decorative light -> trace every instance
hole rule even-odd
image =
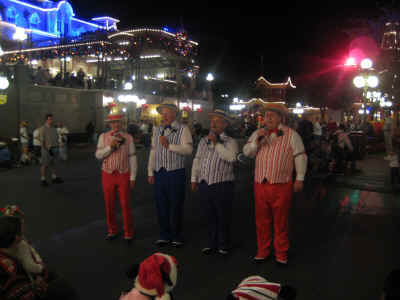
[[[345,65],[346,66],[354,66],[356,65],[356,61],[354,57],[350,57],[346,60]]]
[[[214,78],[213,74],[209,73],[208,72],[206,79],[207,81],[211,82],[215,79]]]
[[[0,47],[0,57],[3,56],[4,52],[2,49],[1,45]]]
[[[136,80],[136,76],[134,75],[132,75],[131,79],[134,80]]]
[[[0,76],[0,90],[4,90],[8,88],[9,86],[9,79],[8,81],[7,77],[3,76]]]
[[[163,79],[165,76],[166,75],[162,73],[158,73],[160,74],[157,74],[157,78],[159,79]]]
[[[124,90],[132,90],[133,86],[134,85],[130,82],[126,82],[124,85]]]
[[[368,69],[372,68],[373,64],[372,60],[368,58],[366,58],[362,60],[360,65],[362,69]]]
[[[193,73],[192,72],[188,72],[187,75],[190,79],[191,78],[193,77]]]
[[[353,83],[357,88],[361,88],[364,87],[366,83],[364,78],[361,76],[357,76],[353,79]]]
[[[186,102],[180,102],[179,104],[179,108],[182,109],[186,108],[184,107],[189,107],[189,104]]]
[[[372,75],[370,76],[369,76],[367,80],[368,86],[372,88],[376,88],[378,86],[379,82],[379,80],[377,76]]]
[[[38,63],[38,61],[37,60],[33,60],[29,63],[32,65],[37,65]]]
[[[241,110],[245,108],[245,104],[234,104],[229,106],[230,110],[237,111]]]
[[[122,111],[125,112],[128,110],[124,107],[123,109],[122,107]]]

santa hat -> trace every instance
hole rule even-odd
[[[265,279],[259,276],[250,276],[242,281],[235,290],[231,293],[234,299],[241,300],[265,300],[278,299],[278,297],[281,287],[280,283],[275,283],[269,282]]]
[[[175,257],[160,253],[156,253],[145,259],[140,265],[138,275],[135,280],[135,288],[143,294],[155,297],[156,300],[170,300],[171,298],[168,293],[175,287],[177,280],[177,261]]]

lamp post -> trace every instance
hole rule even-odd
[[[366,114],[367,99],[368,101],[367,95],[369,87],[370,88],[376,88],[379,84],[379,80],[377,76],[372,73],[373,69],[372,70],[373,63],[371,59],[367,58],[363,60],[362,60],[360,64],[361,70],[360,74],[356,76],[353,80],[353,84],[358,88],[363,89],[362,97],[364,114],[362,114],[363,118],[364,123],[365,122],[367,113]]]
[[[214,75],[212,73],[208,73],[206,79],[208,83],[208,102],[211,102],[212,104],[212,108],[214,111],[215,107],[215,104],[213,99],[211,85],[214,80]]]

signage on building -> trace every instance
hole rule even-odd
[[[3,105],[7,103],[7,95],[4,95],[0,94],[0,105]]]

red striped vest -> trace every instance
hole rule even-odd
[[[119,132],[125,139],[125,143],[117,150],[111,153],[108,157],[104,159],[102,166],[102,170],[110,174],[116,171],[122,174],[130,171],[129,158],[129,145],[132,141],[132,137],[127,133]],[[114,132],[110,131],[105,133],[104,133],[103,137],[104,147],[111,146],[111,143],[114,138],[113,136]]]
[[[261,148],[257,154],[255,164],[255,181],[258,183],[262,183],[265,178],[268,182],[272,184],[279,183],[287,183],[292,181],[292,176],[294,164],[293,151],[291,143],[293,132],[291,129],[285,126],[281,126],[280,130],[283,132],[283,136],[278,136],[271,142],[269,142]]]

